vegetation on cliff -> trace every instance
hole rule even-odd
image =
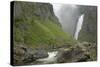
[[[55,48],[58,46],[68,45],[72,45],[75,44],[75,40],[73,38],[63,31],[61,26],[58,20],[54,14],[53,11],[52,5],[48,3],[35,3],[19,2],[14,2],[14,25],[13,23],[14,31],[14,43],[18,45],[21,44],[26,45],[32,48],[38,47],[47,49],[52,48],[50,49]]]
[[[79,62],[86,61],[97,60],[97,56],[96,49],[97,48],[95,42],[93,41],[95,43],[90,43],[92,42],[88,41],[88,37],[89,38],[87,35],[84,35],[83,36],[84,32],[81,32],[85,30],[85,33],[86,34],[87,31],[86,30],[88,28],[83,28],[87,25],[83,25],[83,27],[82,29],[80,33],[79,41],[75,40],[71,35],[64,31],[63,30],[61,24],[60,24],[58,19],[55,15],[53,10],[53,6],[49,3],[38,3],[28,2],[14,1],[13,4],[14,12],[13,18],[14,16],[13,23],[13,43],[14,47],[13,52],[14,55],[13,56],[14,64],[12,65],[19,65],[36,64],[45,64],[42,62],[37,62],[38,59],[45,58],[49,56],[50,52],[56,51],[57,52],[54,56],[52,60],[54,60],[53,62],[51,61],[50,63],[56,63],[73,62]],[[90,28],[92,29],[92,33],[95,35],[96,32],[94,34],[93,31],[94,29]],[[90,38],[89,40],[93,40],[95,39]],[[87,18],[89,14],[87,12]],[[87,23],[84,20],[84,24]],[[83,42],[83,41],[87,41],[87,42]],[[47,62],[45,63],[49,63],[50,62]],[[90,37],[92,35],[91,33]],[[87,21],[86,18],[85,20]],[[86,38],[87,36],[87,40]],[[90,21],[90,18],[89,19]],[[90,22],[89,23],[90,25]],[[96,27],[95,28],[96,30]]]

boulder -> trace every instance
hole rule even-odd
[[[72,62],[81,62],[89,60],[90,58],[89,53],[88,55],[85,51],[81,50],[83,49],[81,48],[77,46],[78,47],[76,47],[65,49],[61,48],[63,49],[60,49],[57,55],[57,62],[59,63]]]
[[[36,50],[30,49],[32,48],[27,47],[24,45],[18,45],[14,47],[14,65],[23,65],[32,63],[36,61],[36,59],[48,57],[48,53],[44,50],[40,49]]]
[[[97,44],[96,43],[86,42],[82,42],[81,44],[89,55],[90,55],[90,60],[92,61],[96,61],[97,59]]]
[[[34,57],[37,59],[44,58],[48,57],[48,53],[44,50],[42,49],[38,49],[34,51]]]
[[[31,52],[28,51],[32,48],[29,48],[24,45],[16,45],[18,46],[14,46],[14,65],[23,65],[27,63],[32,62],[36,60],[33,55],[31,50]]]

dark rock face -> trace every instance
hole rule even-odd
[[[61,26],[60,23],[57,22],[59,22],[57,17],[55,15],[53,11],[53,7],[52,9],[53,6],[49,3],[42,3],[34,2],[36,3],[32,2],[20,2],[18,1],[14,3],[14,17],[16,18],[20,17],[19,18],[21,17],[21,19],[24,18],[24,19],[27,18],[25,19],[29,18],[27,19],[34,17],[35,16],[39,18],[39,20],[44,20],[42,21],[46,20],[51,19],[49,20],[56,21],[54,22]]]
[[[33,54],[29,53],[27,49],[28,48],[22,45],[19,46],[14,46],[14,65],[23,65],[28,62],[32,62],[32,61],[36,60],[33,56]]]
[[[85,49],[85,53],[86,51],[90,56],[90,61],[96,61],[97,59],[97,44],[95,43],[86,42],[82,42],[81,44],[83,49]]]
[[[57,62],[59,63],[72,62],[82,62],[94,60],[93,59],[91,56],[92,51],[91,51],[88,51],[88,49],[90,50],[89,48],[84,47],[86,48],[82,47],[85,45],[87,44],[82,44],[82,43],[79,45],[84,45],[82,46],[77,46],[72,48],[66,49],[63,48],[59,50],[59,53],[57,55]],[[94,49],[91,48],[91,50],[92,50]]]
[[[97,59],[97,54],[96,50],[97,52],[96,48],[97,48],[95,43],[83,42],[81,44],[80,42],[77,46],[66,49],[65,48],[59,49],[59,51],[57,55],[57,62],[59,63],[72,62],[81,62],[92,61],[96,61]]]
[[[80,9],[80,14],[84,14],[84,16],[83,25],[81,30],[79,34],[79,38],[77,38],[81,41],[85,41],[95,43],[97,42],[97,7],[95,6],[80,6],[79,11]]]
[[[35,61],[37,60],[35,59],[44,58],[48,57],[48,53],[46,51],[39,49],[41,50],[36,50],[34,51],[33,49],[26,47],[22,45],[18,46],[15,46],[14,49],[14,65],[22,65],[29,64]]]
[[[37,59],[44,58],[48,57],[48,53],[44,50],[40,49],[36,50],[34,52],[34,57]]]

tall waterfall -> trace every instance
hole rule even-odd
[[[77,41],[79,33],[82,27],[84,16],[84,14],[83,14],[79,17],[78,22],[76,27],[76,31],[74,37]]]

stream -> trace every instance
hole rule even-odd
[[[47,58],[37,59],[36,61],[42,62],[45,63],[50,63],[55,62],[57,57],[56,56],[58,52],[59,51],[54,51],[52,52],[48,52],[48,56],[49,55]]]

